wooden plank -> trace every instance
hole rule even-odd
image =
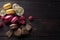
[[[24,1],[21,1],[23,0],[19,1],[15,0],[16,1],[9,0],[11,1],[8,0],[7,3],[8,1],[13,3],[14,2],[15,3],[16,2],[22,6],[25,10],[25,14],[24,15],[26,18],[27,20],[28,16],[32,15],[34,17],[34,21],[31,22],[32,27],[36,29],[32,31],[34,32],[30,33],[32,34],[26,37],[22,38],[20,38],[20,39],[15,37],[11,39],[14,40],[12,39],[17,40],[47,40],[51,39],[55,40],[56,36],[60,36],[60,26],[59,28],[60,23],[60,19],[58,18],[60,18],[60,14],[59,9],[60,11],[60,5],[59,7],[60,3],[53,0],[54,1],[46,0],[39,0],[41,1],[37,0],[38,1],[34,0],[26,1],[28,0]],[[6,35],[5,34],[8,29],[8,26],[3,25],[5,26],[1,29],[0,30],[0,40],[7,40],[7,37],[5,37]],[[0,6],[1,8],[3,4],[6,3],[6,0],[0,2]]]
[[[60,22],[60,20],[57,19],[34,19],[35,20],[29,23],[33,27],[33,30],[36,30],[32,32],[32,34],[33,36],[48,36],[48,33],[50,33],[49,35],[54,34],[54,32],[59,32],[60,29],[59,29],[59,22]],[[0,29],[1,35],[0,36],[2,36],[2,35],[4,36],[6,31],[8,30],[8,27],[5,26],[3,27],[4,29]],[[2,30],[4,30],[3,32]],[[50,32],[51,32],[51,33]],[[36,34],[37,34],[37,35]]]

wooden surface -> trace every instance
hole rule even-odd
[[[10,0],[0,0],[0,6],[1,8],[3,4],[8,2],[17,3],[21,5],[25,10],[25,14],[24,15],[27,19],[29,15],[32,15],[34,17],[34,21],[31,22],[32,27],[35,28],[36,28],[36,30],[32,32],[29,36],[21,38],[13,37],[12,36],[11,40],[58,40],[60,35],[60,1],[58,0],[17,0],[19,1],[15,0],[14,1],[12,0],[8,1]],[[5,26],[1,29],[0,30],[0,40],[10,40],[5,36],[5,32],[8,30],[8,26],[3,25]]]

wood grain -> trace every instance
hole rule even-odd
[[[27,20],[28,16],[32,15],[34,19],[35,20],[31,22],[32,27],[36,29],[37,30],[33,30],[33,31],[29,36],[21,38],[13,37],[12,36],[12,40],[14,39],[15,40],[52,40],[59,39],[58,35],[59,37],[60,35],[60,1],[58,0],[17,0],[19,1],[15,0],[14,1],[12,0],[3,0],[5,1],[0,0],[0,6],[1,8],[3,4],[7,2],[10,2],[15,3],[15,2],[21,5],[25,10],[25,14],[24,15],[26,18]],[[3,25],[5,26],[1,29],[0,30],[0,40],[8,40],[6,36],[5,37],[5,32],[8,30],[8,26]]]

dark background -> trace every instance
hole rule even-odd
[[[34,19],[35,20],[31,22],[32,27],[36,29],[37,30],[33,30],[33,31],[29,36],[22,38],[17,38],[15,37],[11,39],[14,40],[12,39],[17,40],[59,40],[60,38],[60,0],[0,0],[0,6],[1,8],[3,4],[8,2],[17,3],[21,5],[25,10],[25,14],[24,15],[27,19],[28,17],[28,16],[32,15]],[[9,40],[5,35],[6,30],[7,32],[8,27],[4,25],[4,27],[0,29],[0,40]]]

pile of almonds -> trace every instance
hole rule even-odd
[[[24,10],[21,6],[16,3],[12,4],[10,3],[6,3],[8,4],[4,4],[2,9],[0,11],[0,16],[2,17],[0,17],[2,20],[6,25],[9,24],[9,29],[6,33],[7,36],[10,37],[13,35],[18,36],[29,34],[30,32],[29,31],[33,28],[26,22],[26,18],[22,15],[24,14]],[[29,16],[28,19],[30,21],[32,21],[33,17],[31,16]],[[0,28],[3,27],[3,23],[1,21],[0,24]]]

